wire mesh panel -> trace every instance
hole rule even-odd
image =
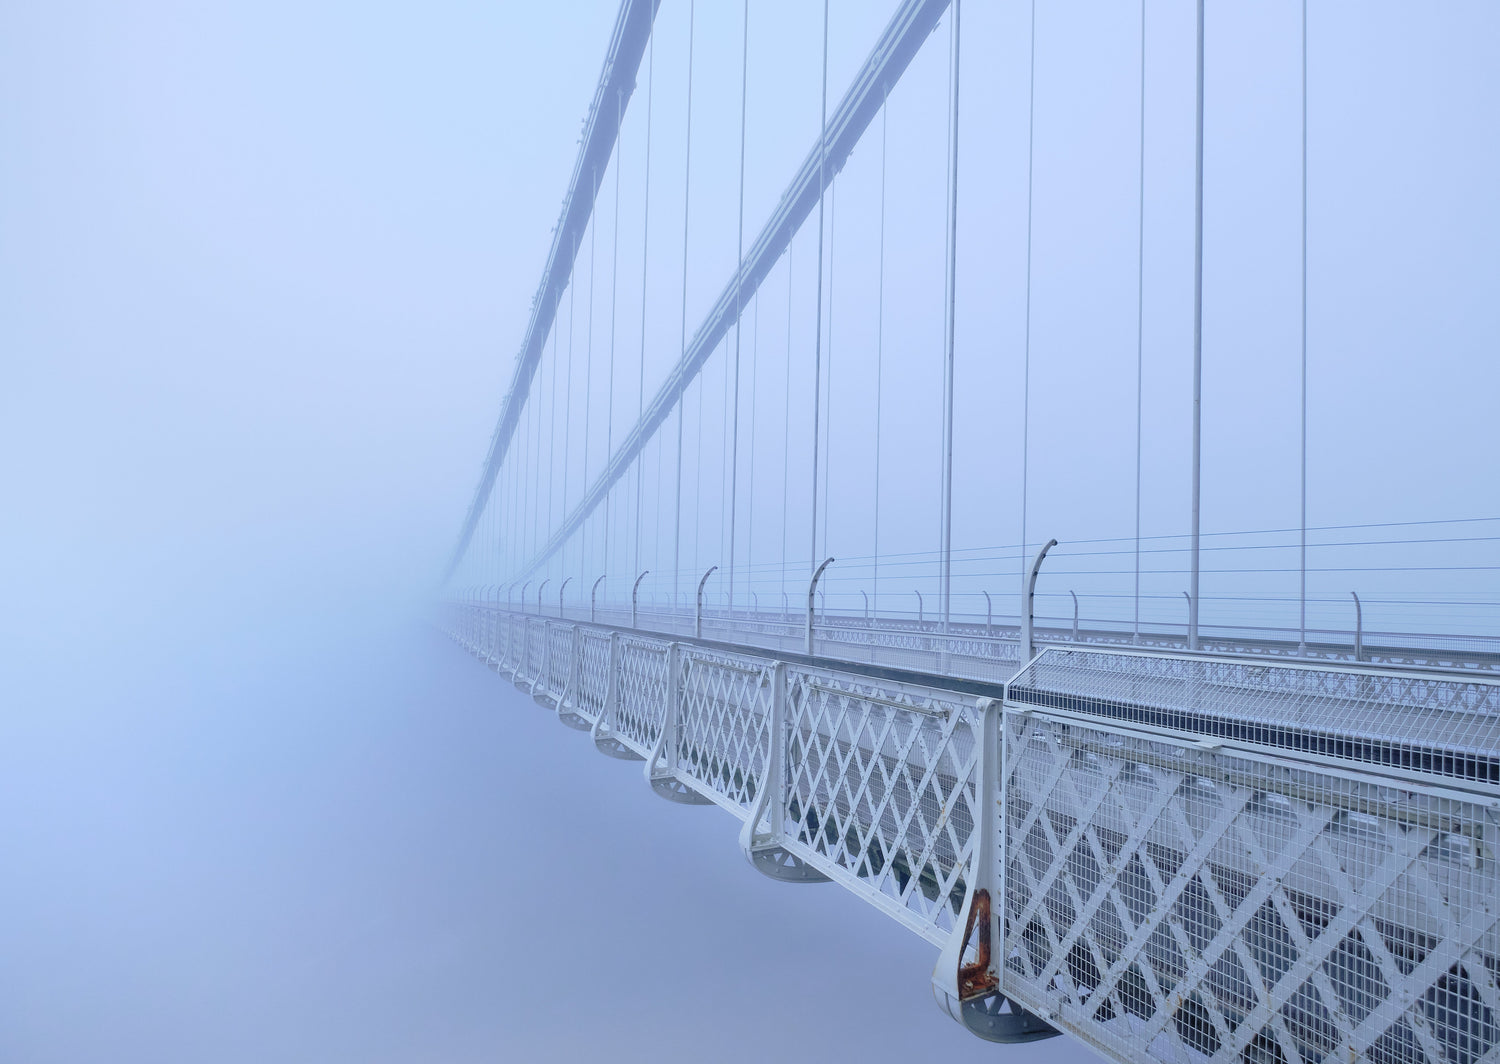
[[[556,704],[561,705],[568,691],[573,661],[575,626],[555,623],[547,624],[548,648],[540,690]]]
[[[842,621],[819,621],[815,627],[817,653],[824,656],[955,677],[1003,683],[1021,663],[1019,645],[1013,640],[985,636],[982,632],[954,631],[946,635],[939,631],[917,630],[914,626],[855,625]]]
[[[766,662],[760,658],[724,654],[694,648],[683,650],[677,749],[672,752],[672,766],[678,773],[707,787],[722,804],[747,808],[755,798],[767,760],[771,690]]]
[[[1203,748],[1201,740],[1125,733],[1100,725],[1022,711],[1007,702],[1004,725],[1003,813],[1000,846],[1005,905],[1004,994],[1121,1060],[1368,1061],[1396,1064],[1477,1064],[1500,1055],[1500,878],[1495,861],[1500,822],[1494,804],[1448,788],[1403,788],[1372,776],[1318,769],[1281,759]]]
[[[484,610],[483,635],[482,640],[481,657],[488,663],[493,663],[498,660],[501,631],[503,620],[503,614],[492,606],[486,606]]]
[[[483,661],[488,618],[483,604],[476,604],[473,609],[473,618],[470,636],[470,650]]]
[[[970,699],[901,685],[877,684],[820,670],[792,669],[789,673],[786,746],[786,789],[782,812],[790,848],[812,866],[849,887],[935,943],[944,942],[963,903],[976,814],[977,719]]]
[[[522,615],[506,613],[504,623],[504,646],[502,660],[502,665],[505,670],[514,672],[521,664],[521,655],[524,644],[524,638],[526,619]]]
[[[603,712],[608,690],[610,659],[608,634],[602,630],[578,627],[575,646],[578,656],[576,689],[573,693],[571,708],[573,712],[591,723],[599,719]]]
[[[1007,685],[1007,700],[1016,704],[1078,712],[1131,724],[1172,729],[1407,772],[1415,772],[1500,788],[1500,681],[1447,674],[1407,674],[1321,665],[1274,664],[1231,659],[1050,647]]]
[[[623,635],[620,639],[620,656],[618,684],[619,700],[612,723],[612,733],[622,742],[644,756],[658,737],[666,705],[668,673],[668,643],[664,640],[655,640]]]
[[[527,618],[525,661],[522,672],[523,678],[529,681],[537,681],[541,680],[546,654],[547,623],[539,618]]]

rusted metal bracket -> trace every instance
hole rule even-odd
[[[1054,1028],[1009,1000],[1002,993],[1004,934],[1004,850],[996,851],[1004,800],[1001,731],[1002,705],[994,699],[983,698],[976,702],[978,759],[975,770],[979,806],[974,829],[975,842],[965,880],[970,884],[964,907],[961,933],[956,927],[940,956],[933,974],[933,995],[940,1007],[972,1033],[987,1040],[1008,1043],[1032,1041],[1058,1034]]]
[[[971,943],[974,949],[974,961],[959,966],[958,973],[959,1001],[969,1001],[998,989],[998,978],[991,966],[991,911],[990,894],[987,889],[981,888],[974,891],[964,931],[964,945],[966,950]]]

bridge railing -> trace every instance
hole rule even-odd
[[[818,654],[860,662],[921,670],[934,668],[980,681],[1002,682],[1020,666],[1020,620],[1014,615],[956,618],[945,629],[940,621],[914,614],[819,609],[815,612],[814,635]],[[1367,663],[1500,674],[1500,636],[1310,628],[1305,633],[1282,626],[1204,625],[1200,631],[1200,649],[1205,653],[1330,662]],[[1136,629],[1119,621],[1038,616],[1033,625],[1037,645],[1096,645],[1187,651],[1187,626],[1156,623]],[[703,609],[702,621],[704,637],[793,651],[805,648],[805,613],[727,606],[721,598]],[[638,605],[634,625],[628,604],[577,602],[547,606],[539,615],[630,627],[666,634],[691,635],[696,627],[696,610],[652,600]]]
[[[646,778],[667,798],[718,804],[742,820],[741,842],[756,868],[783,879],[836,881],[943,950],[933,982],[948,1010],[979,1035],[1005,1041],[1061,1030],[1120,1060],[1221,1061],[1362,1060],[1416,1064],[1493,1064],[1500,1056],[1500,687],[1496,678],[1078,646],[1046,648],[1001,687],[825,659],[786,659],[775,651],[460,605],[450,608],[445,627],[463,644],[574,726],[588,726],[602,749],[646,760]]]
[[[1118,1059],[1493,1061],[1500,1045],[1497,835],[1500,827],[1500,689],[1493,682],[1159,656],[1047,650],[1007,686],[1003,732],[1005,992]]]

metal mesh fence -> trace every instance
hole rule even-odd
[[[1096,650],[1050,648],[1013,679],[1006,689],[1012,703],[1077,712],[1130,724],[1160,727],[1299,753],[1500,786],[1500,682],[1484,679],[1256,663],[1241,660]]]
[[[966,891],[966,873],[978,803],[974,772],[977,754],[973,700],[908,687],[877,684],[823,670],[792,669],[788,711],[787,788],[782,809],[785,831],[808,863],[861,893],[914,930],[936,942],[944,941],[952,930]]]
[[[775,832],[787,852],[938,945],[964,929],[964,904],[981,884],[997,894],[1000,943],[994,962],[1003,996],[1114,1058],[1144,1062],[1365,1060],[1385,1064],[1491,1064],[1500,1059],[1500,790],[1488,767],[1500,754],[1500,684],[1476,677],[1075,647],[1048,649],[1013,678],[1000,711],[971,695],[823,665],[785,665],[784,707],[774,711],[773,651],[730,651],[680,643],[676,719],[667,754],[673,775],[743,818],[769,788]],[[642,755],[659,739],[671,700],[670,640],[514,615],[483,621],[477,611],[453,610],[449,630],[481,658],[488,640],[519,665],[517,683],[536,682],[590,720],[609,710],[613,735]],[[1001,763],[980,777],[982,720],[999,712]],[[983,802],[997,802],[992,861],[979,862]],[[773,743],[782,753],[782,777],[768,778]]]
[[[620,740],[644,756],[659,734],[667,696],[667,649],[665,643],[636,637],[620,637],[619,702],[614,712],[613,731]]]
[[[1006,931],[1003,992],[1119,1060],[1361,1060],[1434,1064],[1491,1060],[1500,1042],[1497,966],[1500,962],[1500,880],[1495,866],[1496,809],[1467,795],[1439,788],[1416,789],[1169,740],[1006,711],[1003,860]]]
[[[768,756],[770,693],[766,664],[736,655],[726,655],[695,649],[684,653],[678,737],[673,765],[679,774],[690,779],[724,803],[747,808],[757,796]]]

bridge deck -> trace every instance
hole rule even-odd
[[[994,990],[949,1004],[977,1032],[1003,998],[1118,1060],[1350,1060],[1491,1064],[1500,1059],[1500,910],[1497,680],[1465,675],[1072,646],[1047,648],[1006,686],[788,652],[797,634],[765,622],[742,646],[461,606],[449,622],[456,639],[564,716],[641,757],[659,757],[681,787],[736,814],[815,874],[834,880],[937,945],[951,947],[970,930],[977,892],[993,898]],[[957,955],[975,960],[974,940],[964,940]]]

